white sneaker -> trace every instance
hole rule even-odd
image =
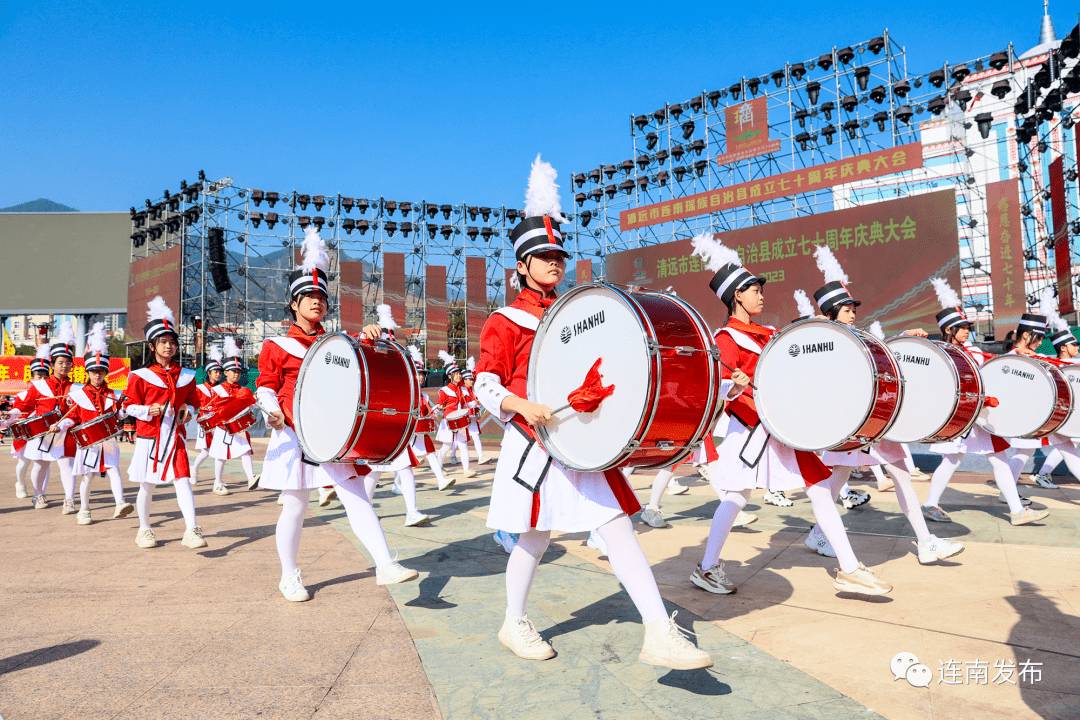
[[[838,567],[834,584],[834,588],[839,591],[849,592],[870,595],[885,595],[893,589],[891,584],[877,578],[873,572],[860,563],[857,569],[851,573],[845,573]]]
[[[506,617],[498,635],[500,642],[522,659],[535,660],[544,660],[556,656],[552,646],[542,638],[526,615],[519,618]]]
[[[77,525],[88,525],[92,524],[91,514],[89,510],[80,510],[77,514]]]
[[[1038,474],[1032,475],[1032,480],[1041,487],[1049,489],[1057,489],[1059,486],[1052,481],[1052,476],[1048,473],[1046,474]],[[25,493],[24,495],[18,497],[25,497]]]
[[[430,522],[430,517],[427,515],[418,511],[407,513],[404,525],[407,527],[424,525]]]
[[[861,493],[851,488],[846,494],[842,494],[840,498],[845,509],[852,509],[860,506],[868,502],[871,497],[869,493]]]
[[[456,479],[452,477],[448,477],[444,475],[442,479],[439,482],[438,488],[440,491],[444,491],[452,486],[456,483]]]
[[[718,594],[734,594],[737,590],[736,586],[727,579],[723,571],[724,563],[717,563],[707,570],[704,570],[699,562],[690,579],[694,585],[711,593]]]
[[[153,548],[158,546],[155,535],[150,527],[145,529],[140,529],[136,538],[136,545],[141,548]]]
[[[963,543],[950,541],[931,535],[924,541],[915,543],[918,549],[918,559],[921,564],[926,564],[945,559],[959,554],[964,551],[965,547]]]
[[[673,478],[668,482],[666,493],[670,495],[679,495],[684,494],[689,491],[689,486],[681,484],[677,479]]]
[[[606,544],[602,537],[597,532],[591,531],[587,542],[587,546],[600,552],[600,554],[606,556],[608,553]]]
[[[666,527],[669,525],[664,518],[662,513],[659,508],[648,507],[643,508],[640,514],[640,520],[654,528],[661,528]]]
[[[225,483],[221,483],[220,485],[214,485],[214,494],[223,496],[228,495],[233,495],[229,492],[229,488],[225,487]]]
[[[392,486],[391,491],[394,495],[402,495],[403,493],[398,483],[396,477]]]
[[[28,495],[25,484],[22,482],[16,481],[15,486],[16,498],[20,499],[24,499],[28,497]]]
[[[710,480],[710,472],[709,465],[703,464],[698,468],[698,472],[701,477],[706,480]]]
[[[642,650],[638,657],[641,662],[680,670],[688,670],[712,667],[713,662],[709,654],[694,645],[682,634],[691,632],[678,626],[674,620],[678,611],[674,611],[671,616],[657,621],[645,623],[645,636]]]
[[[806,546],[811,549],[824,556],[835,558],[836,554],[824,533],[819,528],[816,524],[814,525],[805,541]]]
[[[483,465],[491,461],[491,458],[486,456],[481,456],[477,461],[476,465]]]
[[[254,476],[248,480],[248,490],[255,490],[259,488],[259,481],[261,477],[261,473]]]
[[[182,541],[182,545],[189,548],[195,549],[207,547],[207,543],[203,537],[201,527],[197,526],[186,529]]]
[[[472,478],[478,476],[478,471],[470,469],[463,473],[464,478]]]
[[[34,503],[33,505],[34,509],[45,509],[48,507],[48,503],[44,494],[39,494],[34,497]]]
[[[65,498],[62,509],[62,515],[76,514],[73,498]]]
[[[501,546],[507,554],[510,554],[513,550],[517,543],[519,535],[515,533],[509,533],[499,530],[493,534],[493,538],[497,544]]]
[[[283,490],[279,495],[276,501],[276,504],[280,506],[283,505]]]
[[[931,479],[931,476],[916,467],[915,473],[914,471],[910,476],[912,480],[921,481],[927,481]]]
[[[113,519],[123,518],[135,511],[135,506],[130,503],[124,502],[117,505],[114,511]]]
[[[302,602],[310,600],[310,595],[302,583],[301,572],[298,568],[296,572],[282,579],[279,584],[279,590],[286,599],[292,602]]]
[[[758,516],[752,513],[740,510],[735,519],[733,526],[746,526],[758,521]]]
[[[1008,513],[1011,524],[1015,526],[1024,525],[1032,522],[1036,522],[1045,518],[1050,514],[1048,509],[1038,510],[1038,511],[1028,507],[1023,509],[1020,513]]]
[[[1031,499],[1023,496],[1018,493],[1021,504],[1025,507],[1030,506],[1032,503]],[[1004,504],[1007,504],[1007,501],[1003,493],[1004,492],[999,492],[998,501]]]
[[[319,507],[328,507],[332,500],[337,498],[336,489],[332,487],[330,488],[319,488],[319,501],[318,503]]]
[[[395,561],[391,562],[377,568],[376,573],[376,579],[377,585],[382,585],[395,584],[409,581],[418,578],[418,572],[414,570],[405,568],[399,563]]]
[[[790,507],[794,504],[792,500],[788,499],[783,491],[770,491],[766,490],[764,497],[764,502],[780,507]]]

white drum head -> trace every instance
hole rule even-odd
[[[1057,432],[1071,438],[1080,438],[1080,412],[1077,411],[1077,398],[1080,398],[1080,366],[1059,366],[1058,368],[1066,378],[1073,393],[1074,403],[1074,409],[1064,424],[1059,428]]]
[[[470,411],[467,409],[462,409],[446,414],[445,417],[446,421],[459,419],[468,415]]]
[[[910,336],[901,336],[888,341],[887,346],[893,354],[905,382],[904,395],[894,423],[884,438],[899,443],[919,442],[934,435],[949,421],[955,409],[959,380],[952,362],[939,347],[927,339]]]
[[[795,449],[815,451],[831,448],[845,441],[863,425],[872,404],[874,389],[874,366],[865,347],[855,334],[844,326],[827,320],[813,319],[799,322],[780,332],[759,359],[754,376],[754,395],[760,418],[776,439]]]
[[[325,336],[310,348],[298,378],[294,399],[294,423],[301,445],[309,459],[319,463],[330,462],[345,449],[357,421],[357,411],[361,397],[361,362],[350,340],[335,332]]]
[[[1016,438],[1035,432],[1045,423],[1052,413],[1056,395],[1056,388],[1045,370],[1037,361],[1027,357],[1013,354],[998,356],[987,361],[981,368],[986,396],[998,398],[999,406],[985,409],[978,422],[993,434],[1006,438]]]
[[[605,466],[620,455],[634,436],[647,410],[646,403],[650,388],[650,361],[645,331],[635,312],[618,292],[606,287],[592,287],[565,298],[554,314],[545,315],[532,346],[528,382],[530,400],[544,404],[554,410],[567,404],[569,393],[582,385],[589,370],[598,358],[603,359],[599,369],[604,387],[615,384],[614,393],[603,401],[594,413],[579,413],[570,408],[560,411],[544,429],[544,445],[551,455],[571,469],[594,470]]]

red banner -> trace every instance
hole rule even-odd
[[[923,167],[922,143],[912,143],[900,147],[874,152],[805,169],[783,173],[765,178],[657,203],[620,212],[620,230],[628,230],[716,212],[728,209],[901,172]]]
[[[28,388],[31,379],[30,364],[34,358],[30,356],[0,356],[0,394],[15,394]],[[126,389],[130,366],[130,358],[111,358],[107,384],[110,389],[121,390]],[[83,358],[74,358],[74,365],[68,378],[75,383],[87,383],[88,379]]]
[[[725,109],[726,152],[717,156],[715,160],[720,165],[727,165],[756,156],[778,152],[781,147],[781,140],[769,140],[768,106],[767,98],[760,97]]]
[[[185,321],[181,318],[182,258],[181,248],[179,245],[157,253],[150,257],[134,261],[130,266],[127,302],[127,335],[136,340],[144,340],[143,327],[146,323],[147,304],[157,295],[161,295],[180,323]]]
[[[401,328],[407,328],[405,299],[406,293],[405,257],[403,253],[395,253],[383,252],[383,302],[391,307],[393,318]]]
[[[480,336],[484,323],[489,315],[487,302],[486,257],[466,257],[466,318],[467,340],[467,355],[472,356],[479,360],[480,350]]]
[[[447,333],[448,315],[446,269],[444,266],[429,266],[425,267],[426,281],[425,323],[426,327],[426,339],[425,354],[430,366],[443,367],[437,351],[447,349]]]
[[[577,284],[593,283],[592,260],[585,259],[576,261],[575,272],[576,270],[576,280]]]
[[[340,317],[343,331],[354,333],[359,333],[365,325],[365,320],[363,296],[364,261],[339,261]],[[405,325],[403,315],[399,320],[399,324]]]
[[[860,327],[878,319],[887,333],[897,333],[917,325],[935,333],[935,314],[941,309],[930,281],[934,277],[943,277],[959,292],[960,282],[955,192],[947,190],[719,233],[719,241],[738,252],[750,271],[765,278],[766,311],[756,321],[780,327],[798,317],[793,291],[801,289],[810,296],[825,283],[812,255],[817,244],[828,244],[852,281],[847,286],[862,304],[858,311]],[[606,268],[608,282],[644,286],[660,290],[670,287],[682,298],[694,305],[714,328],[726,322],[727,310],[707,286],[712,275],[693,252],[690,238],[616,253],[608,256]]]
[[[1023,254],[1023,234],[1019,210],[1019,187],[1016,178],[986,184],[986,192],[988,215],[988,235],[991,264],[991,282],[993,293],[993,311],[995,331],[1015,328],[1026,309],[1025,276],[1025,264]]]
[[[515,275],[517,275],[516,267],[505,269],[505,305],[510,305],[516,298],[518,294],[518,290],[514,289],[511,283]]]
[[[1074,312],[1071,251],[1070,237],[1068,231],[1068,211],[1066,199],[1063,164],[1064,156],[1060,156],[1049,165],[1049,184],[1053,222],[1052,233],[1058,289],[1059,314],[1063,314]]]

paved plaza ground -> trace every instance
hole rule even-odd
[[[420,581],[381,588],[338,503],[312,510],[306,522],[299,560],[312,601],[289,604],[276,590],[280,572],[274,541],[275,492],[244,490],[238,464],[229,464],[233,495],[215,496],[207,462],[195,495],[208,548],[194,552],[179,545],[184,526],[171,489],[157,491],[151,520],[162,547],[147,551],[135,547],[136,517],[114,520],[107,480],[95,480],[90,527],[60,514],[62,486],[54,470],[46,511],[14,498],[14,463],[5,444],[0,455],[0,715],[5,720],[69,718],[391,718],[755,718],[768,719],[925,718],[1080,718],[1080,485],[1070,479],[1060,489],[1022,488],[1052,515],[1038,525],[1013,528],[985,475],[959,472],[942,501],[956,522],[931,525],[931,532],[966,543],[965,553],[933,566],[921,566],[893,492],[876,493],[868,505],[842,513],[859,559],[896,587],[890,595],[870,599],[835,592],[828,574],[836,562],[813,553],[802,544],[813,521],[809,502],[798,492],[790,509],[765,505],[756,492],[749,507],[761,520],[733,532],[722,557],[739,593],[721,597],[698,590],[687,579],[702,553],[717,499],[707,483],[692,475],[688,494],[663,499],[670,527],[658,529],[635,523],[669,609],[716,661],[709,671],[671,671],[637,663],[643,627],[606,561],[580,534],[557,535],[545,557],[530,599],[529,615],[559,654],[545,663],[519,661],[495,639],[503,615],[505,554],[484,526],[494,464],[469,481],[440,493],[427,469],[418,470],[418,505],[434,519],[427,527],[403,528],[404,505],[384,481],[374,500],[392,549],[404,565],[420,570]],[[930,671],[929,688],[894,678],[889,661],[900,652],[913,653]],[[630,480],[644,500],[652,474],[635,473]],[[258,461],[266,442],[255,440]]]

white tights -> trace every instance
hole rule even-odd
[[[335,485],[339,499],[345,508],[351,529],[372,557],[377,568],[392,561],[388,545],[378,518],[366,493],[363,478],[353,478]],[[281,491],[282,510],[277,523],[275,539],[282,568],[282,579],[295,573],[304,517],[310,496],[311,489]]]
[[[190,473],[193,483],[197,478],[198,472],[200,466],[209,456],[209,450],[205,448],[201,450],[191,466]]]
[[[1023,510],[1016,484],[1018,473],[1014,476],[1013,463],[1018,462],[1020,469],[1033,454],[1032,449],[1021,449],[1016,451],[1011,462],[1004,451],[990,454],[987,457],[990,463],[997,486],[1007,501],[1011,513],[1019,513]],[[961,454],[944,454],[940,465],[936,468],[931,480],[929,496],[924,505],[928,507],[938,506],[945,488],[961,462]]]
[[[249,483],[254,477],[252,458],[250,453],[244,453],[239,459]],[[215,486],[224,484],[223,477],[223,469],[227,460],[215,458]],[[191,475],[194,477],[194,470]]]
[[[190,483],[185,480],[184,482],[173,482],[172,485],[176,493],[176,498],[187,528],[189,529],[197,525],[193,492]],[[150,529],[150,513],[153,497],[154,483],[142,482],[138,493],[136,506],[140,522],[140,530]]]
[[[415,476],[411,468],[403,468],[397,472],[396,482],[401,490],[407,513],[417,513]],[[365,492],[370,503],[378,481],[384,473],[377,471],[373,471],[364,477]]]
[[[666,611],[650,566],[633,530],[632,524],[628,516],[621,514],[596,530],[608,547],[608,557],[614,574],[629,594],[644,622],[653,622],[666,617]],[[549,543],[550,531],[530,530],[520,535],[508,561],[506,575],[507,605],[506,616],[511,617],[523,617],[526,613],[526,605],[531,586],[541,559]]]
[[[16,479],[18,483],[24,483],[24,475],[25,469],[29,466],[31,461],[24,458],[17,458],[15,471],[16,475]]]
[[[1051,451],[1039,472],[1041,474],[1048,474],[1059,464],[1064,461],[1071,474],[1075,477],[1080,478],[1080,453],[1072,443],[1065,445],[1054,445]]]
[[[122,480],[118,469],[114,467],[107,467],[106,472],[109,479],[112,493],[114,498],[115,504],[120,505],[125,502]],[[98,473],[86,473],[81,476],[80,491],[80,510],[89,510],[89,498],[91,479]]]
[[[31,472],[31,480],[35,494],[45,494],[50,470],[50,461],[34,460]],[[62,482],[65,494],[65,499],[74,499],[73,458],[62,457],[56,461],[60,469]]]
[[[902,511],[916,535],[917,540],[921,543],[929,538],[930,534],[913,487],[910,474],[905,470],[887,463],[883,467],[893,479],[896,490],[897,499]],[[851,472],[851,467],[834,467],[834,477],[842,472],[846,484],[847,477]],[[830,477],[830,487],[834,482],[834,478]],[[876,470],[881,466],[871,466]],[[839,497],[839,489],[836,497]]]
[[[660,505],[660,501],[669,483],[674,477],[674,472],[669,469],[663,469],[659,471],[654,479],[650,496],[649,507],[659,509]]]
[[[463,471],[468,472],[470,468],[470,461],[467,440],[464,439],[464,433],[455,433],[451,443],[443,442],[438,451],[438,459],[440,464],[444,461],[447,454],[452,450],[457,453],[462,465]]]

